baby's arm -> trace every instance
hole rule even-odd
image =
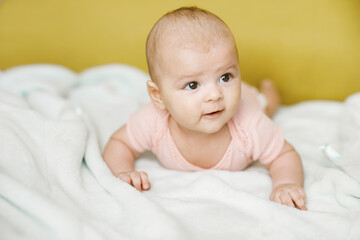
[[[138,172],[134,170],[134,162],[136,158],[141,154],[135,150],[131,147],[130,142],[127,135],[126,129],[126,125],[124,125],[111,136],[106,146],[103,154],[103,158],[113,174],[115,176],[119,178],[123,181],[135,187],[138,191],[144,190],[148,190],[150,187],[150,183],[147,174],[144,172]]]
[[[303,169],[301,161],[299,156],[293,147],[289,143],[285,141],[282,151],[276,159],[268,166],[273,183],[273,191],[270,197],[271,200],[282,204],[290,206],[299,208],[301,210],[307,210],[305,203],[306,199],[305,193],[303,189]]]

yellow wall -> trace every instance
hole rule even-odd
[[[238,44],[241,71],[243,79],[256,85],[262,77],[271,77],[277,84],[283,96],[283,101],[288,104],[309,99],[327,99],[342,100],[351,93],[360,90],[360,0],[354,0],[222,0],[201,0],[195,1],[161,0],[11,0],[0,0],[0,69],[6,69],[20,64],[39,63],[54,63],[63,65],[77,71],[98,65],[117,62],[133,65],[146,70],[145,50],[144,46],[147,34],[156,20],[167,11],[186,5],[196,5],[207,9],[215,13],[227,23],[233,32]]]

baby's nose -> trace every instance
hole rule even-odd
[[[206,101],[208,102],[213,101],[217,101],[222,99],[223,98],[223,94],[222,89],[218,86],[212,86],[211,88],[210,86],[206,96]]]

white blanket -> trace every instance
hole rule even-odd
[[[113,176],[100,156],[110,134],[127,121],[129,115],[148,101],[145,83],[149,76],[139,70],[125,65],[108,65],[89,69],[79,74],[57,65],[27,65],[3,71],[0,75],[0,239],[136,239],[287,239],[316,239],[337,240],[342,239],[359,240],[360,234],[360,93],[354,95],[344,102],[324,101],[310,101],[287,107],[282,107],[274,119],[284,130],[287,139],[299,152],[303,160],[308,211],[301,211],[269,201],[271,182],[267,169],[257,163],[240,172],[215,171],[191,172],[174,171],[163,168],[151,153],[145,153],[136,163],[136,169],[147,171],[153,188],[141,193]]]

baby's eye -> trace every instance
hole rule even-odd
[[[222,75],[219,80],[221,81],[219,82],[227,82],[231,79],[231,75],[228,73],[223,75]]]
[[[184,89],[189,90],[196,90],[194,89],[198,88],[199,84],[196,82],[191,82],[187,84]]]

